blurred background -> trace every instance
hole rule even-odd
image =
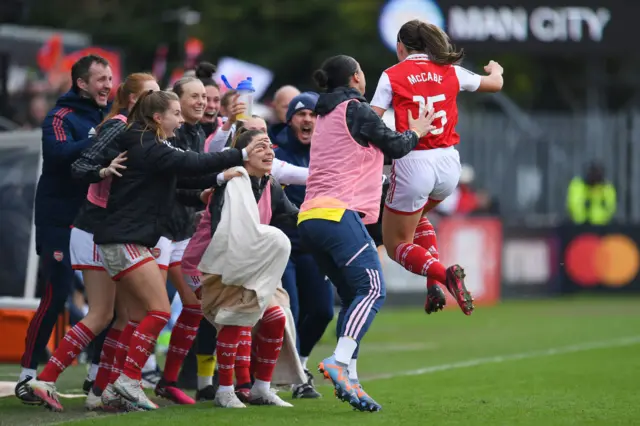
[[[251,75],[258,92],[261,114],[273,119],[272,98],[278,87],[290,84],[302,90],[313,90],[311,75],[327,56],[344,53],[357,58],[368,78],[367,99],[371,98],[381,72],[395,63],[395,37],[401,24],[416,17],[440,25],[467,54],[463,66],[478,73],[491,58],[504,65],[505,90],[498,95],[462,94],[458,98],[460,113],[458,126],[463,173],[458,190],[430,217],[437,226],[441,256],[445,263],[459,262],[467,268],[470,288],[481,303],[492,304],[508,298],[553,296],[580,291],[628,293],[639,290],[640,196],[640,62],[633,36],[640,3],[621,0],[509,0],[277,0],[265,1],[140,0],[2,0],[0,7],[0,296],[25,301],[38,297],[37,260],[33,249],[32,210],[35,185],[39,174],[40,144],[39,124],[57,97],[68,89],[70,64],[86,53],[99,53],[111,62],[116,83],[130,72],[150,71],[167,87],[202,59],[218,65],[218,74],[225,74],[233,84]],[[388,260],[384,264],[390,304],[406,303],[424,289],[424,279],[410,274]],[[393,125],[392,111],[384,119]]]

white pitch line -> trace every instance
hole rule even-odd
[[[473,359],[454,363],[437,365],[418,369],[370,376],[362,379],[362,381],[369,381],[390,379],[398,377],[430,374],[438,372],[489,364],[497,364],[512,361],[545,357],[586,351],[598,349],[604,349],[629,346],[640,344],[640,335],[586,343],[513,354]],[[59,394],[63,398],[77,398],[84,397],[84,394]],[[16,382],[0,382],[0,388],[4,385],[5,387],[10,385],[11,391]],[[13,392],[7,392],[7,396]],[[0,391],[0,398],[3,396]]]
[[[427,351],[432,351],[438,349],[439,347],[436,343],[428,342],[424,342],[422,343],[367,343],[363,346],[363,350],[367,353],[378,353],[382,352],[389,353],[404,352]],[[332,350],[335,348],[335,344],[323,344],[316,347],[321,350]]]
[[[545,357],[587,351],[597,349],[604,349],[618,347],[630,346],[640,344],[640,336],[630,336],[621,338],[602,341],[598,341],[561,347],[558,347],[541,350],[505,355],[473,359],[454,363],[438,365],[412,370],[376,375],[363,378],[363,381],[382,380],[405,376],[425,375],[438,372],[489,364],[497,364],[510,361]]]

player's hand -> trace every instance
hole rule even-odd
[[[228,169],[223,173],[224,181],[227,182],[233,178],[242,176],[242,173],[238,170],[234,168],[235,169]]]
[[[269,148],[271,146],[271,142],[267,134],[254,137],[253,141],[245,148],[248,155],[254,155],[264,150]]]
[[[207,188],[209,189],[205,189],[200,195],[200,200],[201,200],[203,204],[207,205],[212,194],[213,190],[213,188]]]
[[[408,118],[409,128],[417,133],[421,138],[428,134],[428,133],[437,127],[431,125],[433,121],[435,112],[432,108],[431,110],[426,110],[424,116],[416,118],[413,117],[411,109],[408,112]]]
[[[443,310],[446,304],[446,298],[444,293],[440,286],[436,284],[428,288],[426,301],[425,302],[425,313],[429,314]]]
[[[237,116],[244,113],[247,108],[246,104],[238,102],[239,95],[235,95],[229,108],[228,120],[232,123],[237,122]]]
[[[499,63],[492,60],[484,67],[485,72],[489,74],[497,74],[502,75],[504,70],[503,69],[503,68]]]
[[[109,176],[113,176],[114,175],[118,177],[123,177],[119,171],[128,168],[121,163],[125,162],[127,159],[126,155],[127,153],[126,151],[121,153],[112,161],[108,167],[104,168],[99,171],[99,176],[104,179]]]

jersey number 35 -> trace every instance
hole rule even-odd
[[[426,98],[426,102],[424,97],[419,95],[413,96],[413,101],[419,104],[419,115],[422,116],[425,114],[425,106],[429,110],[433,109],[435,103],[444,101],[446,99],[444,94],[439,94],[441,95],[431,96]],[[434,135],[439,135],[443,133],[444,127],[447,122],[446,111],[442,110],[437,110],[434,115],[434,121],[440,117],[440,126],[435,129],[429,132]]]

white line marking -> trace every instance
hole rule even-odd
[[[86,395],[83,393],[73,393],[67,394],[59,393],[58,395],[62,398],[68,399],[77,398],[86,398]]]
[[[405,376],[411,376],[428,374],[462,368],[472,367],[481,365],[501,363],[511,361],[544,357],[600,349],[629,346],[640,344],[640,336],[631,336],[616,339],[579,344],[574,345],[520,353],[473,359],[454,363],[438,365],[419,369],[371,376],[362,379],[363,381],[380,380],[388,379]]]
[[[489,364],[497,364],[505,362],[545,357],[601,349],[630,346],[640,344],[640,335],[586,343],[513,354],[473,359],[454,363],[438,365],[412,370],[389,373],[364,377],[361,381],[369,381],[390,379],[398,377],[430,374],[438,372]],[[0,397],[13,395],[13,388],[16,382],[0,382]],[[85,397],[85,394],[58,394],[63,398],[78,398]],[[6,393],[3,396],[3,389]]]
[[[440,348],[437,344],[432,342],[416,343],[370,343],[366,342],[361,349],[367,353],[378,353],[382,352],[387,353],[422,351],[432,351]],[[315,347],[321,350],[331,351],[335,348],[335,344],[320,344]]]
[[[4,381],[0,381],[0,398],[5,397],[14,396],[14,389],[17,382],[13,381],[9,382]],[[82,398],[86,397],[81,389],[73,389],[69,391],[71,393],[59,393],[58,395],[62,398],[68,399],[73,398]],[[75,393],[79,391],[81,393]]]

